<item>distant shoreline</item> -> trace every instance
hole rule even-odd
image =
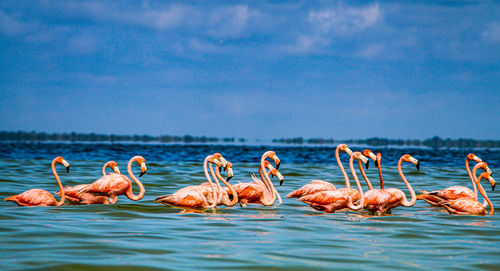
[[[196,136],[188,135],[180,136],[162,135],[158,136],[142,135],[110,135],[90,133],[53,133],[16,131],[18,132],[0,131],[0,142],[29,142],[34,143],[39,142],[62,143],[114,143],[131,144],[136,143],[145,144],[207,144],[214,145],[218,144],[237,145],[271,145],[294,146],[329,146],[343,143],[363,146],[386,147],[444,148],[456,148],[460,149],[469,148],[500,148],[500,140],[479,140],[459,138],[460,139],[441,138],[437,136],[424,140],[414,139],[389,139],[376,137],[364,139],[351,139],[343,140],[316,138],[305,139],[301,137],[295,138],[288,138],[274,139],[269,142],[260,140],[250,141],[244,138],[227,137],[223,138],[202,136]]]

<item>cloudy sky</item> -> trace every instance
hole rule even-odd
[[[88,132],[126,134],[153,134],[228,136],[268,139],[280,137],[321,137],[341,139],[374,137],[403,138],[427,138],[435,135],[454,138],[500,139],[500,4],[486,1],[407,2],[323,1],[215,2],[187,1],[0,1],[0,130],[32,130],[50,132]]]

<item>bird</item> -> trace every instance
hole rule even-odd
[[[459,198],[461,199],[442,201],[438,204],[443,207],[451,214],[474,215],[486,215],[486,207],[477,200],[473,198]],[[490,216],[494,216],[494,208],[485,191],[481,184],[480,185],[481,180],[486,179],[491,182],[493,192],[496,184],[490,173],[487,171],[481,174],[478,179],[475,179],[476,184],[479,191],[486,201],[490,208]]]
[[[210,187],[210,191],[206,193],[211,194],[212,200],[211,204],[208,202],[207,197],[199,186],[190,186],[182,188],[172,194],[168,195],[164,195],[156,198],[155,201],[164,204],[169,205],[186,207],[195,208],[214,208],[217,204],[218,199],[217,188],[213,183],[208,172],[208,163],[212,163],[219,167],[224,167],[223,163],[213,155],[209,155],[204,159],[204,163],[203,165],[205,176],[207,180]],[[217,155],[218,158],[222,157]]]
[[[50,192],[42,189],[31,189],[20,194],[14,195],[4,199],[6,201],[10,201],[14,202],[20,206],[31,206],[29,207],[38,206],[62,206],[65,202],[65,198],[64,193],[61,194],[59,202]],[[58,184],[60,191],[64,191],[62,184],[58,175],[55,168],[55,163],[62,164],[66,169],[68,174],[70,167],[70,165],[63,157],[59,156],[54,158],[51,164],[52,171]]]
[[[354,159],[362,160],[364,164],[368,163],[368,159],[359,152],[353,152],[350,158],[349,163],[352,174],[358,188],[358,191],[351,188],[344,188],[333,190],[320,191],[316,193],[303,196],[296,200],[302,201],[309,205],[315,209],[328,213],[332,213],[340,209],[349,208],[353,210],[360,210],[363,206],[364,201],[362,188],[353,166]],[[355,197],[359,198],[359,202]],[[354,205],[357,201],[358,205]]]
[[[119,195],[126,195],[130,200],[137,201],[143,198],[145,194],[145,189],[143,185],[132,172],[132,164],[135,162],[139,164],[141,168],[140,178],[147,172],[146,161],[143,156],[135,156],[129,160],[127,168],[130,178],[138,185],[140,190],[139,195],[134,195],[132,189],[132,184],[129,178],[123,174],[111,173],[104,176],[83,188],[78,192],[78,196],[84,193],[91,193],[95,195],[107,196],[111,199],[110,204],[116,204]]]
[[[465,163],[466,170],[470,179],[472,183],[473,191],[469,188],[462,186],[452,186],[445,189],[428,192],[426,191],[421,191],[422,193],[416,199],[427,201],[426,202],[433,206],[440,206],[439,202],[449,200],[454,200],[462,198],[469,198],[478,199],[478,194],[474,177],[476,175],[475,170],[480,167],[491,174],[491,171],[487,165],[488,164],[482,164],[478,166],[482,161],[482,159],[472,153],[471,153],[466,156]],[[471,173],[469,165],[470,160],[476,161],[478,163],[473,168],[473,172]],[[482,204],[486,207],[486,201]]]
[[[414,191],[404,175],[402,171],[402,162],[410,162],[414,164],[419,171],[420,165],[419,161],[408,154],[402,155],[397,164],[398,172],[403,181],[409,189],[411,196],[411,201],[408,201],[403,191],[396,188],[390,188],[372,189],[366,192],[364,196],[364,208],[370,212],[379,215],[386,213],[390,214],[392,209],[399,206],[410,207],[414,205],[416,200],[416,196]],[[381,168],[381,154],[377,154],[377,165],[379,168],[379,172],[381,184],[383,188],[383,181],[380,166]]]
[[[262,155],[259,169],[260,180],[255,175],[251,175],[253,182],[242,182],[232,185],[238,195],[240,206],[245,207],[249,203],[254,203],[261,204],[265,206],[270,206],[274,204],[277,198],[280,205],[282,201],[269,176],[276,176],[280,182],[280,186],[283,183],[284,177],[278,170],[281,162],[274,151],[267,151]],[[265,159],[269,158],[275,162],[276,168],[272,166],[270,162]]]
[[[216,182],[217,188],[218,193],[220,194],[218,198],[217,205],[234,206],[238,201],[238,196],[232,185],[228,182],[233,176],[233,169],[232,171],[233,166],[231,162],[227,161],[226,169],[228,173],[227,179],[224,179],[220,174],[220,168],[222,167],[216,165],[215,170],[213,169],[212,165],[209,166],[212,176]],[[220,185],[219,180],[225,184],[227,188],[222,189]]]
[[[91,193],[83,193],[79,194],[79,191],[87,187],[89,184],[81,184],[72,187],[68,186],[64,187],[64,192],[66,199],[70,201],[73,204],[77,205],[100,204],[109,204],[110,202],[107,196],[95,195]],[[106,168],[109,167],[113,169],[114,173],[120,174],[120,170],[119,170],[117,162],[113,161],[109,161],[104,164],[102,168],[102,172],[103,176],[106,176]],[[56,192],[56,194],[60,195],[61,191]]]
[[[328,190],[334,190],[337,188],[331,183],[326,181],[320,180],[312,180],[312,181],[298,189],[288,194],[285,198],[299,198],[306,195]],[[344,177],[345,182],[347,187],[350,187],[349,180],[346,172],[345,171],[341,161],[340,162],[340,157],[339,152],[341,151],[346,152],[350,157],[354,153],[350,150],[346,144],[339,144],[335,151],[335,156],[339,167]]]

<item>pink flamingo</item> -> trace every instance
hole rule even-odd
[[[227,179],[224,179],[220,174],[220,166],[216,165],[215,172],[210,164],[210,170],[212,176],[216,182],[217,188],[219,194],[217,202],[217,205],[234,206],[239,201],[238,196],[235,190],[229,181],[233,176],[233,172],[232,167],[234,166],[227,160],[226,168],[228,175]],[[227,188],[222,189],[220,185],[219,180],[225,184]],[[231,195],[228,194],[231,193]]]
[[[478,199],[478,194],[474,177],[476,175],[471,173],[469,165],[469,161],[472,160],[476,161],[478,163],[473,169],[477,170],[476,166],[483,161],[474,154],[471,153],[466,156],[465,163],[466,170],[470,179],[472,183],[473,190],[463,186],[452,186],[445,189],[434,191],[429,192],[425,191],[420,191],[424,193],[420,195],[417,198],[425,201],[434,206],[440,206],[439,202],[449,200],[454,200],[462,198],[469,198]],[[481,165],[482,169],[490,173],[491,175],[491,171],[487,165]],[[482,203],[486,206],[486,202]]]
[[[212,180],[211,182],[205,182],[199,185],[194,185],[186,187],[181,190],[185,191],[191,189],[197,190],[203,194],[209,204],[212,205],[215,200],[217,206],[218,205],[221,204],[222,198],[222,189],[218,180],[217,176],[214,174],[212,166],[213,165],[212,160],[208,160],[207,164],[210,169],[212,175],[215,180],[215,185]],[[229,174],[228,164],[231,164],[219,153],[215,153],[211,156],[220,162],[220,166],[217,167],[219,171],[222,168],[228,171],[228,176],[231,175],[227,180],[231,179],[232,175],[232,163],[231,166],[231,171]],[[207,170],[204,165],[205,174],[209,174]],[[216,198],[213,197],[214,193],[214,184],[215,186],[215,192]]]
[[[64,193],[61,196],[59,201],[49,192],[45,190],[41,189],[31,189],[20,194],[14,195],[4,199],[6,201],[10,201],[14,202],[20,206],[31,206],[29,207],[38,206],[62,206],[65,202],[65,198]],[[54,158],[51,165],[52,171],[58,184],[60,190],[63,191],[63,187],[55,168],[55,163],[62,164],[65,168],[68,173],[71,165],[62,157],[58,156],[59,157]]]
[[[211,204],[208,202],[207,197],[204,193],[203,189],[200,189],[199,186],[190,186],[182,188],[172,194],[168,195],[161,196],[155,199],[155,201],[163,204],[170,205],[187,207],[194,208],[214,208],[217,204],[218,198],[217,189],[214,185],[209,175],[207,167],[208,163],[213,163],[220,167],[224,166],[221,161],[217,159],[214,155],[208,155],[205,159],[203,165],[205,176],[209,184],[212,200]],[[204,187],[204,184],[200,185]]]
[[[267,206],[273,205],[277,198],[279,203],[283,203],[269,176],[274,176],[278,177],[281,186],[284,178],[278,170],[280,163],[279,159],[274,151],[267,151],[262,155],[259,169],[260,181],[255,175],[251,176],[254,182],[242,183],[238,183],[232,186],[237,193],[239,200],[241,206],[246,207],[248,203],[258,203]],[[275,161],[276,167],[275,169],[266,159],[269,158]],[[265,169],[269,169],[269,172]]]
[[[364,196],[364,208],[379,215],[386,213],[391,213],[391,209],[395,208],[399,206],[410,207],[414,205],[416,201],[416,196],[414,191],[404,175],[401,167],[403,162],[410,162],[414,164],[419,171],[420,165],[417,159],[408,154],[404,154],[398,161],[398,172],[403,181],[409,189],[411,196],[411,201],[408,201],[403,191],[399,189],[393,188],[383,189],[385,188],[378,189],[374,189],[367,191]],[[377,154],[377,164],[379,168],[381,165],[380,161],[381,159],[381,155]],[[383,179],[381,178],[381,187],[383,187]],[[379,172],[381,176],[381,169]]]
[[[286,198],[299,198],[303,196],[316,193],[322,191],[333,190],[337,189],[332,183],[321,180],[312,180],[311,182],[292,192],[287,195]],[[341,162],[339,152],[342,151],[346,153],[350,156],[354,153],[350,150],[346,144],[339,144],[335,151],[335,156],[339,167],[344,177],[345,182],[348,189],[350,187],[349,180],[348,176]]]
[[[140,178],[147,172],[146,161],[142,156],[135,156],[129,160],[127,168],[130,178],[138,185],[140,190],[139,195],[134,195],[132,189],[132,184],[129,178],[122,174],[112,173],[106,175],[95,181],[79,191],[78,195],[85,193],[91,193],[97,195],[106,196],[111,199],[111,204],[116,204],[119,195],[126,195],[130,200],[137,201],[143,198],[145,193],[145,189],[143,185],[132,172],[132,165],[134,161],[139,164],[141,168]]]
[[[110,204],[108,197],[104,196],[95,195],[91,193],[83,193],[79,194],[79,191],[87,187],[89,184],[81,184],[72,187],[66,186],[64,189],[64,193],[67,199],[73,204],[87,205],[90,204]],[[119,170],[117,162],[113,161],[109,161],[104,164],[102,168],[102,172],[103,176],[106,176],[106,167],[112,168],[115,174],[120,174],[120,170]],[[60,190],[56,194],[60,195]]]
[[[460,199],[444,201],[440,202],[440,205],[444,207],[451,214],[481,215],[486,215],[486,207],[477,200],[473,198],[460,198]],[[477,186],[479,191],[484,198],[484,199],[490,207],[490,215],[493,216],[494,214],[494,208],[485,191],[480,183],[481,179],[485,179],[489,180],[492,186],[492,190],[493,192],[496,184],[490,173],[487,171],[482,173],[476,181]]]
[[[358,178],[354,169],[353,163],[354,159],[362,160],[364,164],[368,163],[368,159],[359,152],[355,152],[351,155],[349,163],[352,174],[358,188],[358,191],[354,192],[352,188],[344,188],[333,190],[320,191],[314,194],[310,194],[302,197],[297,200],[302,201],[308,204],[315,209],[322,211],[326,213],[331,213],[341,209],[348,208],[355,210],[359,210],[363,207],[364,201],[362,188]],[[353,198],[356,196],[360,199],[358,205],[352,204],[357,200]]]

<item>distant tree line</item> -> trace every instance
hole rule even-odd
[[[0,131],[0,141],[59,141],[82,142],[162,142],[197,143],[234,142],[237,140],[233,137],[227,137],[223,138],[200,136],[194,136],[188,135],[180,136],[162,135],[158,136],[142,135],[119,135],[111,134],[111,135],[91,133],[49,133],[30,131],[32,132],[18,131],[16,132]],[[237,142],[245,142],[245,138],[239,138]]]
[[[388,145],[397,146],[422,146],[434,148],[500,148],[500,140],[485,140],[463,139],[464,138],[456,139],[451,139],[449,138],[443,139],[437,136],[425,140],[413,139],[409,139],[405,140],[401,139],[391,139],[374,137],[365,139],[357,139],[341,140],[317,138],[303,139],[302,137],[292,138],[273,139],[273,143],[297,144],[301,144],[305,143],[310,144],[339,144],[339,143],[364,145],[375,146],[390,146]]]

